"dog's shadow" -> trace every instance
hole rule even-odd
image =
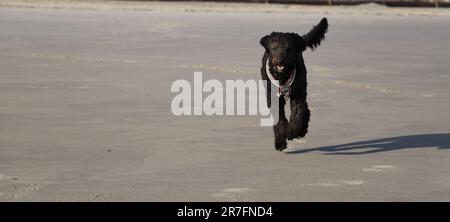
[[[306,149],[302,149],[291,151],[285,152],[288,154],[298,154],[316,151],[322,152],[326,155],[350,155],[367,154],[390,151],[406,149],[421,148],[425,148],[450,149],[450,133],[440,133],[438,134],[433,134],[411,135],[385,138],[370,140],[356,142],[337,145],[313,148]]]

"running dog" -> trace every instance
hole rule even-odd
[[[279,92],[279,116],[278,121],[273,127],[275,138],[275,149],[279,151],[286,149],[287,144],[287,140],[304,137],[308,130],[308,125],[310,117],[310,112],[307,101],[307,71],[303,59],[302,52],[309,48],[313,50],[319,46],[321,42],[325,37],[325,34],[328,30],[328,21],[324,17],[310,32],[302,36],[295,33],[288,33],[274,32],[261,38],[259,43],[266,49],[262,61],[261,73],[262,79],[267,81],[267,102],[269,109],[271,106],[271,85],[274,85]],[[288,121],[286,118],[284,109],[286,101],[290,101],[290,105],[291,113]]]

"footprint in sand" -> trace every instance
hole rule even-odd
[[[388,170],[393,169],[398,167],[391,165],[375,165],[368,168],[364,168],[363,171],[380,172],[385,171],[383,170]]]
[[[330,187],[340,186],[345,185],[355,186],[356,185],[363,185],[364,183],[364,181],[358,180],[338,180],[340,181],[327,182],[323,182],[315,184],[309,184],[307,185],[313,186]]]
[[[219,193],[211,195],[214,197],[223,198],[228,198],[241,197],[242,194],[252,191],[250,188],[228,188],[223,190]]]

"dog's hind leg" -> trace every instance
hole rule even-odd
[[[287,139],[290,140],[301,137],[304,137],[308,131],[308,126],[310,118],[310,110],[308,109],[308,105],[306,101],[302,100],[298,100],[293,99],[290,103],[291,109],[290,119],[287,128]]]
[[[281,151],[287,148],[286,135],[287,137],[287,124],[288,124],[287,120],[285,116],[285,112],[284,107],[286,102],[284,98],[280,96],[279,103],[279,118],[277,123],[273,127],[275,139],[275,149],[279,151]]]

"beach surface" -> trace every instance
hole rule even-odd
[[[423,9],[387,8],[375,5],[347,7],[292,6],[288,5],[136,2],[30,1],[0,0],[0,143],[0,201],[450,201],[450,41],[450,12],[443,9]],[[193,81],[194,71],[203,72],[203,80],[258,79],[263,48],[259,44],[259,38],[273,31],[307,33],[323,16],[328,18],[330,26],[326,39],[317,50],[303,52],[308,73],[308,100],[312,113],[309,132],[305,138],[289,142],[287,151],[279,152],[274,149],[272,128],[259,126],[261,116],[174,116],[171,111],[171,84],[178,79]]]

